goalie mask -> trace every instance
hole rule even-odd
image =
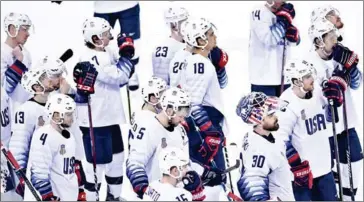
[[[268,96],[261,92],[253,92],[241,98],[236,109],[236,114],[241,117],[244,122],[250,125],[257,125],[261,124],[264,117],[274,114],[277,110],[284,111],[288,103],[276,97]]]

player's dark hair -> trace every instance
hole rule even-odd
[[[97,47],[95,45],[89,42],[85,41],[86,48],[87,47],[91,49],[95,49]],[[95,44],[95,40],[96,40],[99,38],[95,35],[92,36],[92,40]]]

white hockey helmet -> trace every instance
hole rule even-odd
[[[171,147],[167,146],[167,147],[162,149],[159,156],[159,167],[162,174],[165,174],[177,179],[182,177],[182,172],[185,166],[189,165],[189,158],[188,154],[179,148],[175,147]],[[171,168],[172,168],[175,167],[179,170],[179,176],[175,176],[171,175]]]
[[[74,112],[76,108],[76,104],[74,100],[70,97],[68,95],[59,93],[54,93],[56,94],[51,95],[48,100],[45,106],[46,110],[47,110],[48,114],[52,121],[54,120],[52,118],[55,112],[59,113],[61,120],[61,122],[55,124],[62,124],[63,122],[63,118],[65,117],[65,113],[69,113]]]
[[[4,29],[8,36],[13,37],[11,38],[16,37],[21,26],[30,26],[27,28],[24,27],[24,29],[28,29],[32,27],[32,23],[28,15],[19,13],[12,12],[5,16],[4,21]],[[16,33],[14,36],[10,34],[9,30],[9,26],[12,25],[16,28]]]
[[[107,32],[111,30],[111,26],[110,26],[109,22],[102,18],[96,17],[91,17],[93,18],[86,19],[84,23],[83,24],[83,36],[85,41],[90,43],[97,47],[103,47],[103,45],[101,45],[101,46],[94,43],[92,39],[93,36],[97,36],[99,40],[100,39],[101,39],[104,32]]]
[[[328,33],[332,31],[334,31],[334,33],[338,38],[340,35],[340,34],[337,28],[332,23],[325,19],[317,19],[310,27],[308,31],[309,36],[312,43],[316,43],[314,41],[316,38],[323,42],[323,35]]]
[[[292,60],[285,65],[285,75],[292,83],[292,79],[296,79],[300,82],[302,82],[304,77],[309,76],[313,76],[314,80],[316,77],[316,70],[313,65],[313,64],[305,60],[299,59],[294,59],[296,60]]]
[[[197,18],[193,19],[188,19],[187,21],[183,22],[183,25],[181,25],[181,29],[182,29],[181,33],[183,36],[184,41],[189,45],[193,47],[202,48],[206,47],[208,43],[206,34],[210,28],[214,28],[214,25],[209,21],[204,18]],[[207,43],[203,46],[198,45],[197,39],[200,38],[206,41]]]
[[[45,87],[40,80],[41,80],[41,77],[46,77],[47,75],[46,70],[43,68],[33,68],[29,70],[22,75],[21,82],[22,87],[28,92],[33,95],[36,94],[43,94],[45,89]],[[33,88],[33,85],[35,85],[37,84],[43,87],[43,92],[35,92]]]
[[[335,15],[340,16],[340,12],[337,9],[330,5],[323,5],[325,6],[321,6],[314,9],[311,14],[311,23],[313,23],[317,20],[322,19],[327,20],[327,16],[330,15]]]
[[[167,86],[166,82],[161,78],[153,76],[148,81],[146,85],[141,88],[141,93],[144,100],[146,102],[150,104],[155,105],[159,103],[150,103],[149,98],[149,97],[151,94],[155,96],[158,99],[160,99],[162,95],[162,93],[166,90]]]
[[[164,13],[164,18],[167,24],[168,23],[177,23],[181,21],[185,20],[189,17],[189,13],[188,12],[184,7],[174,6],[170,6]]]
[[[59,59],[53,58],[49,56],[45,55],[47,56],[42,57],[36,65],[37,68],[45,69],[49,77],[60,77],[63,73],[64,71],[67,75],[67,70],[65,64]]]
[[[165,114],[168,108],[172,108],[174,112],[174,115],[170,117],[172,117],[178,112],[183,111],[184,115],[187,116],[189,115],[191,107],[190,98],[187,92],[179,88],[175,87],[171,87],[164,92],[160,101],[163,110]]]

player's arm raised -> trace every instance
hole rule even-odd
[[[53,193],[50,178],[51,169],[53,162],[54,151],[52,151],[52,146],[50,138],[47,133],[35,133],[31,143],[32,146],[30,151],[30,155],[32,158],[31,167],[30,171],[31,181],[33,185],[42,196],[42,200],[47,201],[60,201],[59,197],[53,195]]]
[[[148,178],[145,167],[148,163],[151,157],[154,153],[156,149],[156,138],[153,139],[151,136],[152,134],[147,129],[143,127],[138,127],[134,134],[130,128],[129,135],[129,141],[131,141],[131,146],[129,152],[129,156],[126,163],[126,174],[130,181],[132,185],[134,192],[137,193],[140,198],[142,197],[145,191],[149,184]]]

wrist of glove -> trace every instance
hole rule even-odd
[[[134,64],[130,61],[131,60],[125,57],[120,57],[118,63],[116,64],[117,68],[124,72],[130,79],[133,74],[135,70],[135,68]]]
[[[313,178],[312,173],[310,169],[309,162],[306,160],[299,165],[294,167],[291,167],[291,170],[294,176],[294,185],[296,186],[303,187],[307,187],[310,189],[312,188],[313,182]]]
[[[292,24],[292,22],[295,16],[295,11],[294,6],[290,3],[284,3],[281,7],[275,14],[277,17],[277,21],[282,21],[286,25],[286,29],[289,24]]]
[[[58,196],[54,196],[53,193],[48,193],[50,194],[44,195],[42,197],[42,201],[60,201],[60,198]]]
[[[76,84],[77,91],[81,94],[85,95],[89,95],[94,93],[94,86],[98,73],[94,65],[89,62],[78,62],[74,68],[73,73],[73,78]]]
[[[333,52],[333,59],[344,66],[346,69],[350,70],[351,68],[356,67],[359,61],[358,55],[357,54],[346,47],[340,44],[338,44],[334,47]]]
[[[128,37],[124,34],[120,34],[122,35],[118,35],[117,41],[119,49],[119,54],[121,57],[125,57],[130,59],[134,57],[135,52],[134,41],[132,38],[133,37]]]
[[[75,160],[75,173],[77,177],[78,181],[78,185],[81,186],[83,186],[85,183],[86,179],[82,164],[82,162],[78,160]],[[82,190],[83,192],[83,189]]]
[[[86,201],[86,194],[84,190],[85,189],[79,188],[79,192],[77,201]]]
[[[223,146],[225,142],[223,137],[221,133],[218,131],[204,131],[203,134],[204,138],[198,151],[202,157],[205,161],[204,164],[209,164],[214,158],[218,152],[219,148]]]
[[[184,188],[192,194],[192,200],[195,201],[203,201],[206,197],[203,191],[204,191],[204,187],[202,184],[201,178],[199,176],[196,171],[188,171],[184,177],[182,179],[183,185],[184,183]]]
[[[338,78],[340,77],[335,78],[331,77],[330,80],[325,83],[323,88],[322,88],[324,96],[328,99],[333,101],[335,107],[339,107],[342,105],[343,101],[343,94],[346,89],[346,87],[343,82],[343,79]]]
[[[140,184],[133,188],[134,192],[137,194],[140,199],[143,199],[143,196],[145,192],[149,185],[145,183],[141,183],[143,184]]]
[[[227,53],[218,47],[214,47],[211,51],[210,54],[210,59],[213,64],[215,67],[216,71],[218,71],[223,68],[225,68],[225,67],[228,62],[228,60],[229,58]]]

